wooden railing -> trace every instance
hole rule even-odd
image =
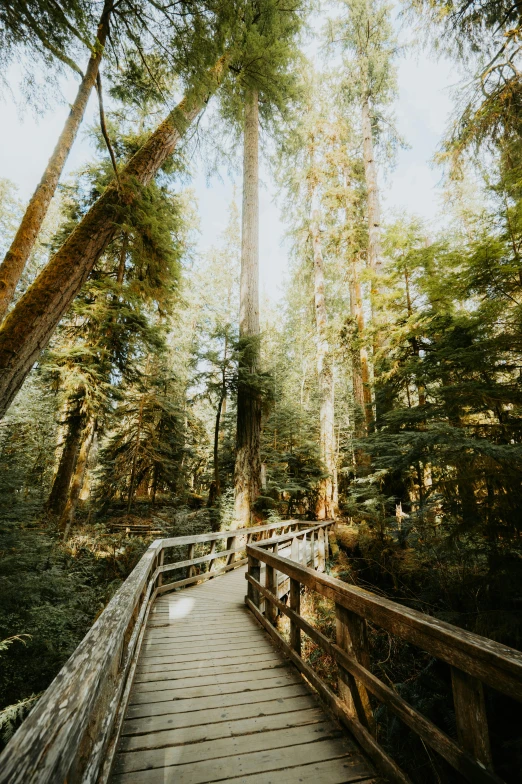
[[[328,576],[281,556],[270,542],[247,545],[248,569],[248,591],[245,602],[256,617],[311,684],[330,709],[351,731],[382,773],[390,780],[404,783],[411,781],[377,742],[370,694],[394,713],[429,746],[472,784],[501,784],[501,780],[493,771],[483,690],[484,684],[522,702],[522,653]],[[367,626],[369,622],[418,647],[450,665],[458,741],[452,739],[371,672]],[[334,602],[336,617],[336,640],[330,639],[304,619],[300,609],[302,586]],[[335,660],[338,673],[338,696],[329,688],[301,655],[301,636],[303,632]],[[290,619],[290,640],[286,640],[276,627],[278,612]],[[281,582],[281,574],[289,581],[289,602],[284,602],[273,588]],[[262,563],[266,568],[264,586],[260,579]]]
[[[246,563],[244,555],[247,543],[276,534],[300,531],[309,524],[290,520],[251,528],[157,540],[152,543],[131,574],[117,592],[0,756],[0,784],[54,784],[58,782],[104,784],[108,779],[118,737],[123,720],[138,656],[151,606],[158,594],[211,578]],[[164,575],[186,569],[186,577],[164,584]],[[209,545],[209,553],[196,555],[194,549]],[[187,558],[167,562],[167,558],[177,558],[185,549]],[[195,574],[195,569],[209,568],[200,574]],[[222,542],[225,549],[217,549]]]

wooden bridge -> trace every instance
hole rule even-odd
[[[381,701],[467,781],[501,784],[493,769],[482,683],[522,701],[522,654],[325,575],[332,521],[316,524],[290,521],[247,529],[154,541],[0,757],[1,784],[87,783],[98,784],[204,784],[208,782],[259,784],[310,782],[317,784],[408,782],[408,777],[381,747],[376,736],[373,707]],[[450,665],[458,739],[450,738],[372,673],[367,631],[370,622],[435,656]],[[306,592],[316,592],[336,606],[336,637],[331,640],[310,624],[300,606]],[[302,633],[324,649],[338,668],[336,693],[301,656]],[[278,615],[289,618],[288,635],[278,629]]]

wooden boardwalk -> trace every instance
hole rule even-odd
[[[199,784],[228,781],[238,784],[339,784],[351,782],[377,782],[373,770],[354,742],[329,718],[295,668],[284,659],[244,606],[245,568],[240,568],[213,580],[157,599],[150,614],[111,778],[112,784]]]

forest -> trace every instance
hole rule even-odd
[[[4,0],[0,4],[0,97],[13,96],[39,147],[37,117],[68,108],[45,170],[32,171],[34,194],[26,201],[13,180],[0,174],[0,747],[4,747],[154,539],[247,527],[288,519],[337,521],[337,547],[326,569],[340,579],[516,649],[522,649],[522,88],[521,76],[522,3],[517,0],[331,0],[323,4],[297,0]],[[431,160],[440,204],[437,220],[392,205],[388,196],[409,139],[397,129],[401,62],[406,56],[448,63],[453,73],[450,116]],[[452,737],[455,721],[447,675],[438,661],[373,629],[381,677]],[[376,714],[380,743],[392,750],[414,782],[461,782],[385,710]],[[507,782],[518,782],[522,765],[522,723],[515,701],[487,693],[491,738],[497,773]],[[277,296],[262,286],[264,237],[275,232],[259,206],[269,178],[285,237],[283,283]],[[226,219],[209,244],[200,239],[218,206],[218,178],[229,181]],[[202,210],[194,184],[199,176],[207,180],[211,206]],[[336,623],[320,603],[311,609],[324,631]],[[329,662],[311,647],[308,658],[328,675]],[[77,167],[67,162],[79,144],[88,151]]]

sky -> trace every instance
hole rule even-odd
[[[398,63],[399,94],[395,109],[398,131],[408,146],[398,151],[396,167],[384,177],[381,172],[380,181],[384,218],[406,213],[418,215],[429,221],[436,221],[441,199],[441,170],[433,165],[432,159],[448,126],[452,109],[451,90],[456,80],[454,64],[417,49],[402,56]],[[62,82],[63,98],[37,115],[31,108],[18,106],[11,95],[3,95],[0,99],[1,126],[0,175],[15,182],[21,199],[28,200],[37,184],[61,130],[68,111],[67,101],[71,101],[76,91],[76,81],[72,78]],[[274,184],[267,168],[263,163],[260,172],[262,183],[260,194],[260,267],[261,291],[275,302],[280,298],[285,274],[288,268],[287,251],[284,240],[285,227],[282,222]],[[235,193],[239,203],[241,196],[240,174],[230,176],[226,170],[208,180],[201,166],[194,165],[193,186],[198,201],[201,225],[200,248],[202,253],[216,242],[226,225],[229,205]],[[92,156],[92,148],[83,130],[75,143],[67,162],[66,173],[78,168]],[[97,102],[91,97],[83,127],[96,122]],[[12,68],[13,91],[18,80],[17,70]]]

